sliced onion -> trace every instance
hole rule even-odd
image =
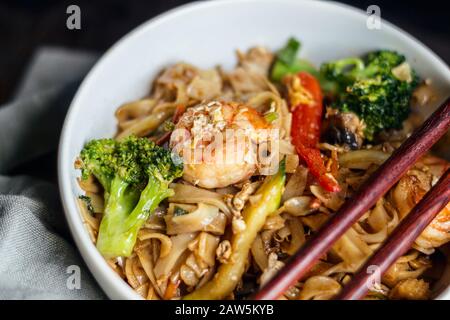
[[[251,251],[253,258],[261,271],[263,271],[267,268],[268,264],[268,257],[264,249],[264,244],[260,235],[258,234],[253,243],[251,249]]]
[[[310,203],[311,205],[312,198],[307,196],[300,196],[298,197],[294,197],[284,202],[283,207],[283,211],[288,213],[294,216],[304,216],[311,212]]]
[[[299,218],[295,218],[287,220],[287,226],[288,226],[290,230],[291,238],[289,246],[286,249],[282,250],[290,255],[292,255],[300,249],[300,247],[304,244],[306,240],[303,226]]]
[[[367,149],[363,149],[365,150],[360,150],[352,151],[339,155],[339,162],[340,166],[352,169],[368,169],[370,165],[375,164],[380,165],[389,158],[390,154],[379,150]]]
[[[286,185],[286,187],[282,197],[282,201],[285,201],[290,198],[302,195],[306,186],[308,174],[308,169],[302,166],[298,166],[295,172],[289,179]]]
[[[412,73],[410,65],[405,61],[399,65],[393,68],[391,71],[396,78],[402,81],[406,81],[408,83],[412,82]]]
[[[342,205],[344,203],[344,199],[341,197],[339,193],[331,193],[326,191],[322,188],[319,186],[315,185],[311,185],[310,188],[311,193],[315,196],[328,208],[334,210],[332,211],[337,211]]]
[[[171,215],[166,215],[165,219],[167,227],[167,233],[170,235],[188,232],[205,231],[220,235],[224,233],[227,220],[225,215],[219,211],[218,207],[199,202],[197,209],[189,213],[177,216]]]
[[[329,277],[321,276],[315,276],[310,278],[305,282],[301,292],[300,293],[299,299],[304,300],[320,300],[329,299],[338,293],[342,286],[335,280]]]
[[[267,218],[263,227],[263,230],[278,230],[284,227],[285,225],[285,219],[279,215],[272,215]]]

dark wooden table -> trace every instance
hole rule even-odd
[[[182,0],[149,0],[145,1],[129,0],[79,0],[67,1],[45,0],[0,0],[0,105],[8,101],[12,96],[30,58],[36,48],[43,45],[57,45],[69,48],[86,49],[102,52],[108,48],[123,35],[138,25],[152,17],[171,8],[190,1]],[[375,0],[370,1],[354,0],[345,0],[344,2],[365,10],[370,4],[377,4],[381,9],[381,16],[395,24],[413,35],[424,43],[450,64],[450,25],[448,17],[448,12],[445,8],[444,1],[397,1]],[[82,10],[82,29],[75,31],[66,29],[66,7],[71,4],[77,4]],[[43,173],[55,166],[54,154],[38,160],[44,167]],[[17,169],[14,173],[30,173],[36,176],[35,163]]]

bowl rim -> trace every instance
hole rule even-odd
[[[116,299],[142,299],[128,284],[113,271],[92,242],[86,230],[78,209],[71,185],[72,179],[69,169],[74,160],[69,158],[69,148],[74,126],[74,115],[78,112],[79,100],[93,81],[95,75],[110,59],[112,52],[117,50],[133,39],[167,21],[189,13],[193,11],[213,7],[219,7],[225,5],[238,5],[244,3],[253,3],[257,5],[264,3],[275,3],[271,0],[216,0],[214,1],[202,1],[189,3],[173,8],[146,21],[134,28],[118,40],[107,50],[103,54],[88,73],[77,90],[68,109],[61,132],[58,150],[58,162],[57,166],[59,191],[65,216],[77,248],[93,276],[109,298]],[[384,32],[393,34],[402,41],[411,45],[418,52],[429,58],[430,62],[438,65],[448,72],[441,72],[450,83],[450,69],[443,60],[416,38],[382,18]],[[333,1],[289,0],[277,0],[277,5],[288,4],[302,6],[314,6],[339,10],[349,16],[360,19],[368,17],[363,10],[349,5]],[[450,298],[450,285],[435,298],[437,299]]]

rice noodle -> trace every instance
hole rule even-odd
[[[164,296],[163,295],[157,283],[157,281],[154,272],[153,256],[152,255],[148,248],[146,248],[142,250],[137,250],[136,253],[139,259],[141,264],[149,279],[149,280],[152,284],[152,286],[159,296],[160,297]]]
[[[143,99],[124,104],[117,109],[115,115],[118,121],[118,125],[122,130],[128,128],[137,122],[150,113],[157,103],[155,99],[144,98],[146,99]]]
[[[187,248],[190,241],[192,241],[195,237],[197,233],[185,233],[170,237],[172,244],[172,248],[169,255],[162,258],[159,258],[154,268],[154,273],[157,280],[164,279],[174,271],[174,268],[177,262]]]
[[[339,256],[346,264],[350,265],[354,265],[358,267],[372,254],[372,250],[367,244],[358,234],[352,227],[333,245],[332,250],[335,254]]]
[[[320,187],[291,142],[291,130],[292,118],[282,85],[272,83],[268,75],[275,55],[267,49],[257,47],[245,52],[238,52],[238,65],[233,70],[225,70],[219,67],[204,70],[183,62],[168,66],[155,78],[151,91],[141,99],[125,103],[118,108],[115,114],[118,126],[116,139],[120,140],[130,135],[146,137],[153,141],[169,135],[167,131],[173,124],[168,121],[176,110],[205,106],[213,100],[253,108],[262,116],[267,116],[264,122],[269,128],[279,129],[278,153],[273,153],[273,146],[265,141],[257,146],[270,152],[271,157],[285,158],[287,176],[280,208],[257,223],[263,227],[252,235],[251,253],[233,258],[239,247],[232,247],[230,240],[251,226],[244,222],[242,213],[246,206],[256,206],[263,197],[255,193],[265,177],[266,166],[259,164],[243,179],[216,185],[218,189],[205,189],[196,186],[198,175],[188,182],[186,176],[171,184],[174,195],[161,203],[141,228],[131,256],[107,259],[108,265],[126,281],[138,294],[147,299],[180,299],[185,295],[201,288],[215,277],[223,265],[243,264],[244,274],[239,280],[237,287],[227,298],[246,297],[255,285],[262,285],[270,279],[320,228],[360,187],[421,122],[420,117],[412,114],[404,123],[402,128],[379,133],[373,140],[358,144],[359,150],[349,150],[347,146],[334,143],[321,138],[317,146],[325,160],[327,169],[338,181],[342,191],[332,194]],[[285,293],[283,299],[328,299],[332,298],[398,225],[449,166],[447,161],[428,155],[415,164],[399,182],[355,223],[299,282]],[[416,240],[410,251],[398,260],[383,277],[380,285],[369,292],[368,298],[421,299],[429,296],[428,283],[421,279],[434,260],[427,257],[450,240],[450,203]],[[78,184],[88,198],[77,199],[82,219],[91,239],[95,244],[105,209],[105,191],[92,175],[84,180],[78,178]],[[413,107],[429,105],[433,98],[431,87],[426,83],[414,92]],[[225,169],[214,164],[209,167],[213,177],[225,176]],[[399,78],[409,79],[408,69],[403,65],[395,70]],[[77,158],[74,168],[81,169],[83,163]]]
[[[160,257],[160,258],[164,258],[165,257],[170,253],[172,248],[172,244],[171,240],[168,236],[161,233],[158,233],[147,230],[143,229],[145,230],[140,230],[138,237],[141,241],[151,239],[157,239],[161,242]]]
[[[119,134],[116,137],[116,139],[120,140],[128,136],[133,135],[140,136],[144,136],[150,133],[160,126],[160,125],[172,115],[175,109],[176,105],[172,104],[171,105],[157,113],[154,113],[147,116],[134,124],[129,126]]]
[[[218,208],[228,216],[230,215],[230,211],[223,199],[223,195],[215,192],[200,188],[191,185],[176,183],[172,183],[171,187],[174,191],[174,196],[170,197],[168,201],[172,202],[187,203],[192,204],[203,203],[215,206]]]
[[[85,180],[78,178],[77,180],[79,185],[81,189],[87,192],[97,193],[100,192],[101,189],[97,183],[92,175],[91,175],[86,179]]]

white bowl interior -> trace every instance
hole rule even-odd
[[[73,169],[73,162],[85,142],[92,138],[111,137],[116,129],[115,110],[122,103],[139,98],[148,93],[153,78],[163,67],[182,60],[206,68],[219,64],[230,69],[236,62],[234,50],[239,48],[244,50],[255,45],[262,45],[274,49],[281,47],[289,36],[294,36],[302,41],[301,56],[306,57],[316,64],[332,59],[362,54],[370,50],[381,48],[395,49],[405,54],[419,74],[432,79],[441,99],[450,92],[450,73],[448,67],[427,48],[403,32],[384,21],[380,30],[369,30],[366,26],[367,16],[363,12],[343,5],[330,2],[283,0],[253,0],[233,1],[229,0],[194,3],[168,12],[142,25],[127,35],[108,51],[104,55],[85,79],[73,101],[66,119],[60,143],[59,166],[60,188],[68,222],[77,245],[94,276],[110,298],[129,299],[140,298],[108,266],[91,242],[81,220],[75,200],[81,192],[75,180],[79,173]],[[448,290],[439,297],[450,298]],[[432,110],[424,110],[427,115]]]

